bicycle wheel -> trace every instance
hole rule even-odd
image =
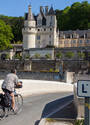
[[[5,108],[1,106],[0,107],[0,119],[4,118],[5,114]]]
[[[19,113],[22,109],[23,103],[23,98],[20,94],[16,94],[15,97],[15,108],[14,112],[15,114]]]

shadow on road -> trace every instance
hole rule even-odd
[[[64,119],[62,118],[67,119],[75,119],[77,117],[77,113],[74,103],[73,99],[74,101],[74,96],[72,95],[68,96],[66,96],[66,97],[55,100],[46,104],[42,112],[41,118],[39,119],[46,118],[54,118],[55,119],[59,118],[62,119],[60,118]],[[39,122],[41,121],[36,121],[35,125],[39,125]]]
[[[40,120],[37,120],[34,125],[39,125]]]
[[[42,112],[41,119],[44,118],[64,118],[67,117],[65,118],[69,117],[71,118],[74,117],[72,118],[76,117],[76,112],[72,109],[74,108],[75,109],[73,102],[73,95],[69,95],[71,96],[66,96],[66,97],[55,100],[45,105],[45,106]]]

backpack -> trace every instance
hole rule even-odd
[[[12,98],[9,93],[5,93],[4,96],[4,106],[7,107],[11,107],[12,102]]]

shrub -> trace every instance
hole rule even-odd
[[[40,58],[40,54],[37,53],[33,56],[37,59]]]
[[[48,59],[51,59],[51,55],[48,53],[44,56]]]
[[[14,59],[22,59],[22,56],[18,54],[15,54],[14,57]]]
[[[76,120],[75,123],[75,125],[84,125],[84,120]]]
[[[50,72],[54,72],[52,68],[48,71]]]
[[[79,52],[77,53],[79,58],[85,58],[85,53],[81,52]]]
[[[28,54],[27,55],[26,54],[24,58],[26,59],[29,59],[30,57],[30,55]]]
[[[72,52],[67,52],[65,56],[66,56],[66,57],[71,59],[74,55],[74,53]]]
[[[56,54],[56,58],[58,58],[58,59],[62,58],[62,53],[60,52]]]
[[[10,59],[10,55],[8,54],[6,54],[6,59]]]

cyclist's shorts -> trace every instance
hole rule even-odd
[[[14,92],[12,91],[10,91],[7,89],[2,88],[2,89],[5,93],[9,93],[10,94]]]

